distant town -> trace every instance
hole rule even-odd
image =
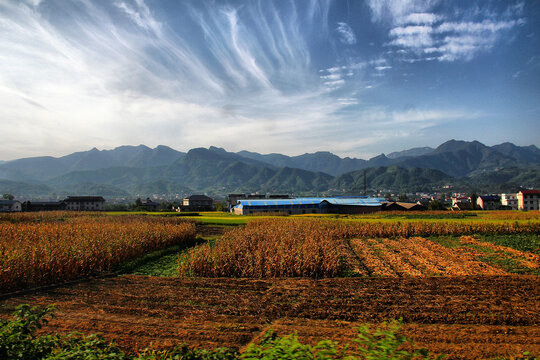
[[[107,205],[104,196],[69,196],[63,200],[53,201],[34,201],[30,200],[22,201],[16,199],[10,194],[4,194],[0,202],[0,212],[71,211],[111,211],[118,210],[129,211],[173,211],[177,212],[210,211],[226,211],[241,215],[252,215],[264,213],[281,213],[285,215],[308,214],[325,214],[329,213],[346,214],[362,214],[379,211],[408,211],[441,210],[463,211],[470,210],[519,210],[524,211],[540,209],[540,190],[523,190],[516,193],[508,193],[483,195],[454,193],[449,196],[445,194],[401,194],[396,197],[392,194],[387,197],[357,196],[309,197],[297,197],[281,194],[229,194],[225,200],[214,199],[204,194],[195,194],[177,201],[157,201],[149,197],[143,200],[139,197],[131,204],[113,203]]]

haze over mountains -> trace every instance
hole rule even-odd
[[[319,152],[294,156],[278,154],[262,154],[246,151],[234,153],[216,147],[192,149],[185,154],[166,146],[159,146],[153,149],[143,145],[135,146],[121,146],[111,150],[101,150],[93,149],[57,158],[51,157],[38,157],[21,159],[0,163],[0,192],[14,194],[20,197],[42,197],[69,194],[114,196],[148,196],[154,194],[169,196],[182,195],[198,192],[221,195],[231,192],[272,192],[300,194],[363,194],[364,174],[365,170],[369,192],[382,191],[435,191],[445,185],[450,185],[457,189],[475,189],[479,191],[513,191],[518,188],[540,187],[540,149],[533,145],[524,147],[506,143],[489,147],[475,141],[471,142],[451,140],[434,149],[428,147],[416,148],[379,156],[366,160],[354,158],[341,158],[329,152]]]

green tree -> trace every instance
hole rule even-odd
[[[14,196],[12,194],[6,193],[2,195],[2,197],[3,199],[12,200],[14,199]]]
[[[444,205],[441,201],[438,200],[434,200],[430,202],[428,206],[428,210],[445,210],[445,206]]]

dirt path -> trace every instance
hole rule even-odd
[[[130,275],[61,287],[1,302],[0,316],[4,317],[19,303],[43,304],[56,303],[58,317],[50,323],[48,330],[63,331],[102,332],[107,338],[114,339],[125,349],[134,350],[153,345],[157,347],[171,346],[179,342],[207,348],[222,346],[241,348],[257,337],[270,325],[282,335],[297,331],[302,340],[311,341],[327,338],[343,342],[356,336],[354,327],[366,322],[379,323],[385,319],[402,317],[404,322],[403,332],[431,351],[449,354],[449,358],[484,358],[522,354],[523,350],[540,354],[540,276],[490,276],[407,278],[357,278],[313,280],[307,279],[194,279],[160,278]]]

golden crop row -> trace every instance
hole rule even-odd
[[[457,234],[462,235],[484,233],[539,233],[540,225],[536,223],[523,224],[513,223],[490,223],[486,222],[466,223],[417,222],[393,223],[377,223],[303,219],[266,219],[249,222],[246,227],[237,229],[227,233],[214,244],[204,244],[188,251],[179,264],[179,274],[184,275],[193,275],[215,277],[329,277],[341,275],[345,269],[348,249],[345,239],[370,238],[406,238],[418,236]]]
[[[190,241],[195,238],[195,224],[188,222],[165,218],[123,216],[113,217],[78,216],[64,221],[47,221],[16,223],[4,223],[0,225],[0,292],[5,292],[30,286],[45,285],[114,269],[118,264],[145,254],[150,251]]]

